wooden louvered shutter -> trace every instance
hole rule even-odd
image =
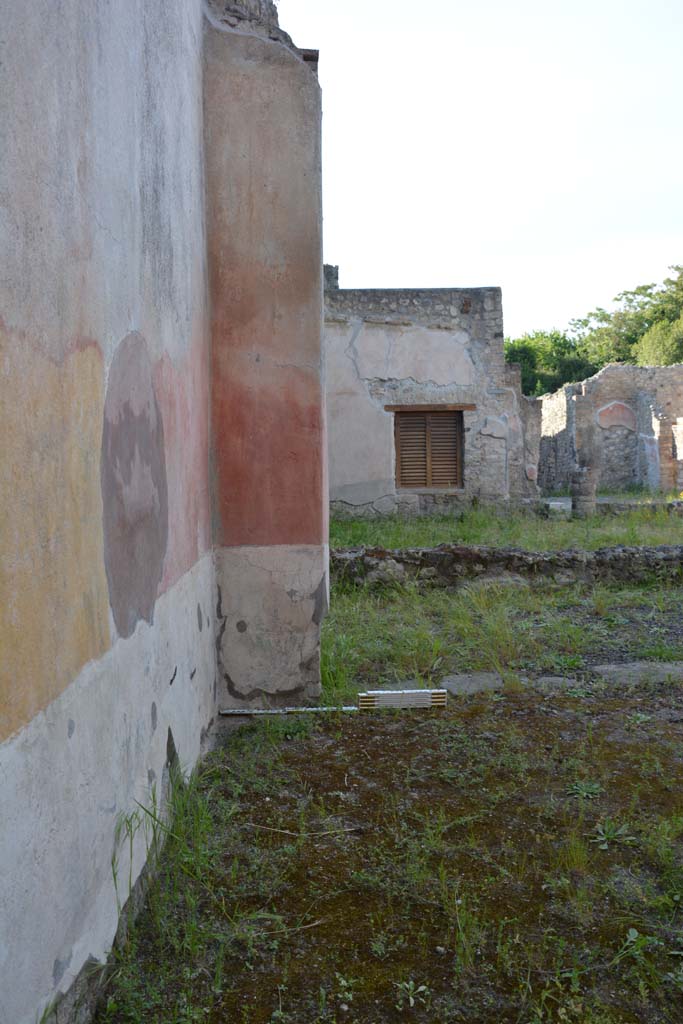
[[[433,487],[437,488],[462,487],[462,451],[463,429],[462,411],[446,411],[422,412],[401,411],[395,414],[396,468],[397,486],[403,488]]]
[[[460,484],[460,440],[458,426],[458,412],[440,412],[428,414],[428,430],[427,434],[430,451],[431,476],[430,485],[434,487],[454,487]]]
[[[427,458],[427,415],[415,413],[396,413],[395,427],[397,462],[397,483],[399,487],[413,488],[427,486],[428,475]]]

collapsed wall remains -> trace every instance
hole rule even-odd
[[[589,467],[595,471],[598,490],[619,490],[640,486],[653,490],[670,491],[683,489],[683,364],[655,368],[611,363],[586,381],[565,385],[556,392],[539,398],[542,414],[539,466],[539,484],[545,494],[570,487],[572,474],[578,467]]]

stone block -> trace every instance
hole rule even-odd
[[[501,690],[504,684],[501,676],[497,673],[480,671],[446,676],[439,682],[439,687],[447,689],[452,695],[470,695],[482,692],[488,692]]]
[[[626,663],[608,664],[594,666],[593,672],[607,682],[616,684],[633,685],[644,683],[654,683],[658,684],[668,682],[683,683],[683,662],[655,662],[638,661]]]

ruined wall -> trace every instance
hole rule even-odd
[[[217,583],[221,597],[218,648],[220,692],[226,703],[261,702],[292,704],[319,694],[319,625],[327,603],[327,529],[324,466],[324,422],[321,371],[322,294],[320,158],[320,92],[314,68],[289,46],[254,36],[233,36],[216,26],[208,28],[205,57],[207,212],[213,347],[213,428],[215,484],[214,505]]]
[[[331,285],[326,292],[325,337],[331,508],[340,513],[412,512],[438,510],[475,497],[489,501],[535,497],[540,410],[521,395],[518,370],[504,364],[501,296],[500,289],[340,290]],[[419,405],[423,404],[475,406],[464,410],[464,488],[411,492],[396,488],[393,415],[384,405]]]
[[[539,481],[545,493],[568,487],[572,470],[579,465],[598,466],[598,487],[604,490],[617,490],[636,485],[643,485],[655,490],[676,490],[683,477],[683,453],[680,443],[683,436],[683,366],[650,367],[610,364],[594,376],[580,383],[566,385],[553,395],[543,396],[539,401],[542,407],[542,430]]]
[[[474,545],[442,544],[435,548],[411,548],[387,550],[382,548],[365,548],[335,549],[331,556],[331,569],[334,580],[361,586],[370,586],[412,582],[424,587],[457,587],[478,578],[492,582],[502,579],[512,580],[551,581],[557,585],[573,585],[577,583],[618,582],[641,583],[666,580],[679,583],[683,570],[683,545],[663,546],[605,547],[592,551],[572,549],[542,552]]]
[[[553,394],[544,396],[539,401],[541,412],[541,432],[539,454],[538,483],[543,493],[547,494],[559,489],[568,488],[572,471],[578,465],[575,447],[574,414],[575,406],[566,387],[562,388]]]
[[[69,0],[23,4],[0,0],[0,136],[7,141],[0,164],[0,396],[2,528],[0,532],[0,849],[0,1022],[34,1024],[45,1008],[87,974],[87,961],[104,959],[116,932],[120,908],[147,857],[145,829],[137,829],[130,873],[126,843],[117,841],[117,823],[166,791],[171,760],[191,769],[226,690],[225,672],[216,676],[216,640],[224,665],[248,663],[233,676],[248,697],[262,698],[282,667],[288,686],[309,696],[317,687],[318,623],[326,605],[321,443],[318,89],[310,69],[273,22],[273,5],[261,0],[204,9],[200,0]],[[207,250],[206,178],[216,193]],[[294,486],[305,488],[304,513],[294,520]],[[62,1001],[58,1024],[71,1020],[68,999]],[[210,394],[211,371],[225,392]]]

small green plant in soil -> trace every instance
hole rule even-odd
[[[396,1009],[401,1012],[407,1009],[413,1009],[417,1004],[428,1005],[430,993],[429,987],[424,984],[416,984],[413,979],[409,979],[395,984],[397,991],[397,998]]]
[[[611,845],[617,844],[630,845],[636,842],[636,837],[630,834],[628,825],[619,823],[610,818],[606,818],[605,820],[597,823],[594,830],[594,834],[590,841],[598,845],[598,849],[603,850],[608,850]]]
[[[356,979],[346,978],[338,972],[335,972],[336,986],[337,991],[336,996],[338,1002],[347,1006],[353,1002],[354,994],[354,989],[357,983]]]
[[[598,782],[589,780],[580,780],[571,784],[567,791],[568,795],[577,797],[581,799],[592,800],[599,796],[603,789],[602,785]]]

